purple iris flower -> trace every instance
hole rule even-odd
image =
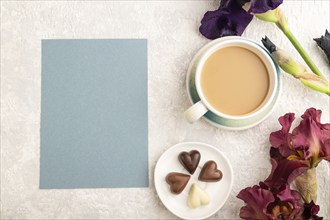
[[[235,35],[240,36],[251,21],[253,17],[253,14],[262,13],[277,8],[281,4],[283,0],[221,0],[219,9],[214,11],[209,11],[205,13],[201,21],[201,25],[199,29],[202,35],[209,39],[214,39],[225,36],[231,36]],[[247,11],[241,7],[246,4],[250,5]]]

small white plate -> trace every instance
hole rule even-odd
[[[178,217],[185,219],[202,219],[207,218],[216,213],[225,203],[228,198],[232,188],[233,182],[233,173],[232,168],[226,156],[213,146],[207,144],[195,142],[185,142],[175,145],[162,154],[157,163],[155,168],[154,177],[155,186],[157,193],[165,207]],[[182,166],[178,159],[178,155],[183,151],[188,152],[192,150],[199,150],[201,157],[198,167],[195,172],[191,177],[187,185],[181,194],[177,195],[171,193],[169,186],[165,179],[168,173],[173,172],[179,172],[191,175],[188,171]],[[188,207],[187,203],[188,195],[190,188],[193,183],[195,183],[207,192],[211,198],[211,202],[207,205],[193,209]],[[198,176],[204,164],[210,160],[214,160],[217,164],[218,168],[223,174],[223,178],[218,182],[202,182],[198,180]]]

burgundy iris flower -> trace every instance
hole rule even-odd
[[[330,124],[323,124],[320,122],[321,114],[321,110],[316,110],[315,108],[311,108],[306,110],[304,114],[300,117],[303,119],[297,127],[290,133],[291,125],[294,119],[294,114],[289,113],[279,118],[279,121],[282,126],[281,130],[271,133],[269,140],[271,144],[274,148],[278,149],[282,156],[291,160],[303,160],[308,161],[310,168],[316,167],[321,160],[324,159],[330,162]]]
[[[269,10],[272,10],[276,8],[281,4],[283,0],[221,0],[220,6],[218,10],[213,11],[209,11],[205,13],[201,21],[201,25],[199,29],[202,35],[209,39],[214,39],[225,36],[230,36],[235,35],[240,36],[251,21],[253,17],[253,14],[259,13],[263,13]],[[248,5],[249,9],[247,11],[243,9],[243,5]]]
[[[278,119],[283,128],[279,130],[271,133],[269,139],[272,146],[270,150],[270,157],[272,165],[272,169],[270,175],[258,185],[241,190],[237,197],[247,203],[240,209],[240,217],[244,219],[264,219],[268,220],[279,219],[287,219],[316,220],[323,219],[317,215],[320,208],[314,203],[317,198],[317,188],[316,167],[321,160],[329,161],[330,153],[330,124],[324,124],[320,122],[321,115],[321,111],[314,108],[310,108],[301,116],[302,120],[298,126],[292,129],[292,122],[295,120],[294,113],[288,113]],[[296,190],[290,190],[290,184],[295,184]]]

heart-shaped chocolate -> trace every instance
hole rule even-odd
[[[209,204],[210,200],[210,198],[208,194],[203,190],[195,184],[192,184],[192,185],[189,192],[187,203],[190,208],[197,208],[203,205],[205,205]]]
[[[216,182],[221,180],[223,175],[221,171],[217,169],[217,165],[215,161],[211,160],[207,162],[206,162],[203,167],[198,178],[200,181],[209,182]]]
[[[190,178],[190,175],[185,174],[176,172],[170,172],[166,177],[166,182],[170,185],[170,189],[172,193],[176,194],[180,194],[183,191],[187,184]]]
[[[178,157],[178,158],[180,162],[184,167],[190,174],[194,174],[194,173],[197,168],[201,157],[200,153],[196,150],[193,150],[189,152],[181,152]]]

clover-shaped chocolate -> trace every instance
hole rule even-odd
[[[191,177],[190,175],[177,172],[170,172],[166,177],[166,181],[170,186],[170,191],[175,194],[180,194],[184,189],[188,183]],[[209,160],[204,164],[198,177],[199,181],[210,182],[216,182],[221,180],[223,175],[221,171],[217,169],[217,165],[215,161]],[[190,208],[196,208],[203,205],[207,205],[210,201],[210,198],[208,194],[194,183],[193,183],[190,189],[188,198],[187,203]],[[194,174],[199,164],[201,157],[200,151],[194,150],[188,152],[181,152],[178,157],[179,160],[183,167],[192,175]]]

